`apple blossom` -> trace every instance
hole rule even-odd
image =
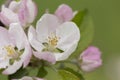
[[[7,26],[9,26],[11,22],[12,23],[16,23],[16,22],[21,24],[23,27],[27,27],[29,24],[33,22],[37,14],[37,11],[35,3],[31,0],[22,0],[18,1],[11,1],[11,2],[8,7],[7,9],[3,4],[2,9],[0,13],[0,20]]]
[[[62,4],[62,6],[61,4],[55,12],[55,15],[63,22],[72,20],[72,19],[74,15],[73,10],[72,12],[72,8],[71,8],[67,5],[66,4]]]
[[[5,70],[1,73],[8,75],[8,74],[12,74],[16,72],[18,69],[22,67],[23,64],[23,67],[26,67],[28,64],[30,60],[32,54],[31,52],[31,48],[28,41],[26,36],[20,24],[16,23],[12,23],[11,25],[10,23],[10,26],[9,30],[6,29],[2,27],[0,27],[0,69],[4,69]]]
[[[43,56],[42,57],[42,59],[44,59],[48,61],[50,61],[48,60],[54,61],[54,57],[56,61],[64,60],[68,58],[75,50],[77,46],[80,39],[80,32],[78,28],[75,23],[71,22],[65,22],[61,24],[59,21],[58,17],[54,16],[56,15],[48,14],[44,14],[37,23],[36,30],[31,26],[29,29],[28,34],[28,38],[31,45],[36,51],[35,53],[34,51],[34,55],[38,58],[41,59],[41,55],[45,55],[47,56],[46,53],[48,54],[52,54],[48,57],[50,58]],[[46,58],[48,59],[45,59]]]
[[[24,76],[23,78],[19,79],[11,79],[14,80],[45,80],[40,78],[34,77]]]
[[[81,63],[80,64],[82,70],[86,72],[88,72],[92,71],[102,65],[101,54],[100,50],[97,48],[93,46],[91,46],[87,48],[80,56]]]

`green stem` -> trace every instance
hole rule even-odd
[[[47,72],[44,67],[45,65],[44,61],[40,62],[42,63],[37,74],[37,77],[43,78],[44,77],[47,75]]]
[[[69,60],[71,61],[66,60],[68,61],[57,62],[61,64],[62,63],[62,65],[65,63],[73,64],[76,65],[77,69],[78,67],[78,71],[82,70],[80,68],[80,66],[79,63],[80,65],[79,61],[74,59],[75,60]],[[60,68],[63,68],[65,68],[63,66],[61,67],[61,66],[60,64]]]

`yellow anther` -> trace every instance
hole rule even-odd
[[[56,46],[58,42],[59,38],[54,34],[53,33],[49,36],[48,37],[48,43],[52,46]]]
[[[7,46],[5,46],[4,49],[6,50],[7,54],[7,56],[14,58],[17,58],[18,56],[18,55],[15,50],[13,46],[9,45]]]
[[[56,46],[58,41],[57,39],[53,38],[54,39],[49,40],[49,42],[51,45]]]
[[[5,47],[6,51],[7,51],[8,55],[9,56],[13,55],[15,52],[14,48],[10,45],[9,45]]]

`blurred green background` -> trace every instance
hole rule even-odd
[[[48,10],[49,8],[50,12],[54,12],[59,5],[64,3],[67,4],[73,8],[73,10],[80,10],[86,8],[88,9],[93,19],[95,28],[95,34],[94,39],[92,45],[94,45],[100,48],[102,52],[103,64],[104,65],[95,71],[87,74],[84,74],[86,78],[86,80],[120,80],[120,61],[120,27],[120,0],[33,0],[38,3],[37,4],[39,9],[39,16],[44,13],[47,8]],[[4,77],[5,76],[0,76],[0,80],[5,80]],[[0,3],[1,5],[4,0],[0,0]],[[58,79],[53,79],[56,80]],[[53,77],[52,75],[51,77]]]

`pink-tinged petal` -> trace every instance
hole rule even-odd
[[[81,58],[86,59],[84,60],[88,59],[95,60],[100,59],[101,55],[101,53],[98,48],[94,47],[95,46],[91,46],[82,53],[84,54],[81,54]]]
[[[14,40],[16,45],[19,50],[23,49],[24,48],[27,43],[28,45],[27,38],[23,29],[19,23],[12,23],[11,25],[10,23],[9,34],[10,34],[12,39]]]
[[[21,1],[11,1],[8,8],[15,12],[17,12],[20,7],[20,5]]]
[[[7,8],[5,8],[4,4],[2,7],[2,10],[0,14],[2,17],[2,18],[0,18],[3,23],[6,23],[6,24],[4,25],[9,26],[10,23],[20,22],[19,21],[17,14],[15,13],[11,10]],[[3,17],[5,19],[2,19]],[[8,22],[6,22],[6,21],[7,21]]]
[[[27,0],[22,0],[20,6],[20,8],[18,12],[18,16],[20,21],[22,25],[22,26],[26,26],[27,25],[27,21],[30,13],[28,11],[27,4]]]
[[[67,5],[65,4],[63,4],[59,6],[55,13],[55,15],[59,17],[62,21],[70,21],[73,17],[73,12],[71,8]]]
[[[22,25],[26,27],[27,26],[34,21],[35,18],[37,14],[37,8],[35,4],[32,0],[22,0],[20,6],[18,13],[19,19]]]
[[[55,16],[51,14],[44,14],[37,23],[36,30],[38,37],[39,40],[41,41],[45,41],[45,40],[48,36],[48,35],[52,33],[50,32],[54,32],[57,27],[58,27],[60,23],[59,24],[59,19]]]
[[[5,69],[2,73],[6,75],[12,74],[16,72],[18,70],[18,68],[19,70],[22,65],[22,61],[21,60],[19,61],[15,61],[13,65],[7,66],[9,67]]]
[[[2,47],[6,45],[11,44],[10,36],[9,35],[7,29],[6,29],[2,27],[0,27],[0,40],[1,44],[0,42],[0,47]]]
[[[87,48],[80,56],[80,60],[82,60],[82,62],[80,64],[82,70],[86,72],[89,72],[94,70],[100,66],[102,65],[101,54],[100,50],[97,48],[93,46],[91,46]]]
[[[31,45],[34,49],[38,51],[42,51],[42,50],[44,47],[41,42],[37,39],[37,35],[35,30],[31,25],[28,31],[28,38]]]
[[[54,55],[52,54],[54,53],[48,52],[39,52],[41,53],[37,52],[34,52],[34,56],[38,58],[49,62],[53,64],[55,64],[56,60]]]
[[[29,15],[28,20],[29,23],[32,23],[34,20],[37,14],[37,7],[35,3],[31,0],[27,0],[27,3],[26,3]]]
[[[96,60],[84,60],[82,64],[81,62],[81,69],[85,72],[90,72],[94,70],[102,65],[102,60],[94,61]]]
[[[10,22],[10,21],[4,14],[0,13],[0,21],[7,26],[9,26]]]

